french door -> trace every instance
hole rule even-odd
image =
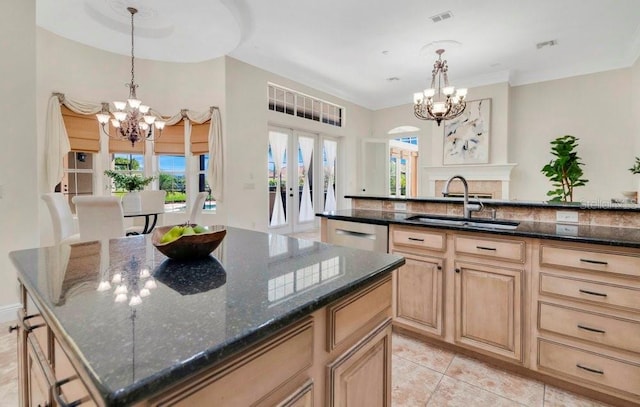
[[[269,127],[268,167],[269,187],[269,229],[279,233],[290,233],[314,229],[317,225],[316,212],[335,209],[335,176],[337,149],[337,140],[321,139],[318,135],[302,131],[273,127]]]

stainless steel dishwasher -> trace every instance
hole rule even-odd
[[[388,228],[387,226],[328,219],[326,223],[327,227],[326,236],[327,243],[355,248],[380,252],[388,252]]]

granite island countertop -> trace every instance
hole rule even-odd
[[[169,260],[152,246],[150,236],[134,236],[121,239],[16,251],[9,254],[18,271],[18,276],[47,320],[62,334],[107,405],[128,405],[165,389],[189,376],[221,362],[329,303],[364,286],[403,264],[402,256],[370,252],[229,227],[227,237],[208,259],[185,263]],[[139,305],[129,305],[135,293],[141,293]],[[122,285],[127,285],[127,293],[118,294]]]
[[[434,227],[462,231],[470,231],[504,235],[557,240],[625,247],[640,248],[640,229],[629,227],[618,227],[546,222],[520,221],[517,227],[511,230],[501,229],[494,229],[487,225],[487,227],[458,226],[454,225],[430,225],[417,221],[406,219],[421,213],[400,212],[364,209],[348,209],[315,214],[316,216],[338,220],[382,225],[397,224],[426,227]],[[443,215],[432,215],[436,217]]]

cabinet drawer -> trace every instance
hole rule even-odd
[[[327,243],[349,247],[386,253],[388,248],[388,226],[336,220],[328,220],[327,225]]]
[[[597,281],[569,278],[571,277],[560,276],[540,273],[540,294],[549,294],[579,300],[596,304],[601,304],[616,307],[629,309],[635,311],[640,311],[640,289],[636,289]]]
[[[344,342],[348,341],[352,338],[359,338],[364,333],[368,332],[383,321],[391,317],[392,291],[392,284],[391,275],[388,276],[372,284],[368,287],[351,296],[332,304],[327,307],[327,318],[328,336],[327,351],[331,351]]]
[[[584,270],[608,272],[632,276],[640,276],[640,257],[606,252],[598,252],[569,248],[564,248],[552,246],[542,245],[540,251],[540,262],[542,266],[554,266],[574,268]]]
[[[394,246],[404,246],[434,250],[440,251],[444,251],[446,247],[446,234],[442,232],[428,231],[423,229],[411,228],[392,228],[392,238]]]
[[[575,309],[541,302],[539,306],[539,329],[548,331],[588,341],[594,343],[634,352],[640,352],[640,322],[636,321],[618,318],[609,315],[587,312]]]
[[[62,349],[57,339],[54,339],[54,371],[56,383],[63,398],[67,403],[78,403],[72,405],[80,405],[84,407],[95,406],[95,402],[92,401],[88,390],[79,377],[71,362]]]
[[[606,386],[628,392],[636,396],[640,395],[640,366],[635,364],[561,344],[538,339],[538,365],[541,370],[548,370],[566,376],[599,385]]]
[[[485,257],[518,262],[523,263],[525,260],[525,242],[514,240],[493,239],[485,238],[478,238],[466,236],[455,236],[454,240],[455,250],[456,254],[469,254],[477,256]]]

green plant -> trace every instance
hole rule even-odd
[[[125,190],[129,192],[142,190],[146,186],[152,182],[156,177],[144,177],[138,174],[129,174],[117,171],[110,170],[106,170],[104,174],[112,179],[117,190]]]
[[[573,192],[575,187],[583,186],[589,181],[583,178],[582,163],[575,150],[579,139],[570,135],[565,135],[550,142],[552,147],[551,152],[556,158],[543,167],[541,171],[544,175],[550,179],[554,188],[546,193],[551,197],[551,201],[556,201],[573,202]]]
[[[635,157],[635,162],[633,166],[634,167],[629,168],[629,171],[633,174],[639,174],[640,172],[640,159],[639,157]]]

